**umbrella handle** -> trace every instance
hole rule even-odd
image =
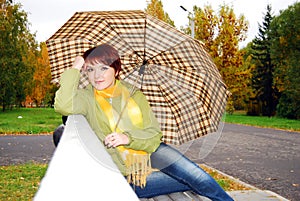
[[[128,103],[128,99],[130,98],[130,95],[126,102],[124,106],[121,111],[121,112],[115,125],[115,129],[114,127],[113,132],[116,132],[117,130],[118,125],[120,122],[122,116]]]

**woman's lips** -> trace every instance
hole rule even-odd
[[[100,84],[105,81],[101,80],[99,81],[95,81],[96,84]]]

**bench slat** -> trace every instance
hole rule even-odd
[[[191,191],[188,191],[184,192],[173,193],[166,195],[162,195],[151,198],[143,198],[139,200],[141,201],[211,201],[210,199],[199,195]]]
[[[141,198],[140,201],[156,201],[152,198]]]
[[[208,198],[204,197],[197,194],[192,191],[187,191],[182,193],[189,195],[187,196],[191,197],[191,200],[198,201],[212,201]]]
[[[161,196],[157,196],[152,198],[141,198],[140,201],[174,201],[167,195],[159,195]]]
[[[181,192],[177,192],[179,193],[175,193],[169,194],[169,197],[173,198],[171,199],[178,201],[176,200],[180,201],[178,200],[183,201],[191,201],[192,199],[190,197],[185,194]]]
[[[162,195],[158,196],[152,198],[156,201],[174,201],[167,195]]]

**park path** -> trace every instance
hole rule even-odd
[[[22,164],[31,161],[42,163],[47,163],[51,160],[55,147],[52,140],[52,135],[7,135],[1,136],[0,134],[0,166],[7,165],[18,164]]]
[[[197,163],[204,163],[225,173],[252,185],[264,190],[269,190],[293,201],[300,201],[300,195],[300,133],[238,125],[232,124],[227,124],[221,126],[219,131],[215,133],[186,144],[179,147],[180,150]],[[55,148],[52,139],[52,135],[42,135],[18,136],[8,135],[0,137],[0,165],[18,164],[33,161],[46,163],[50,161]]]

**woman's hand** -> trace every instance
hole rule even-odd
[[[129,143],[129,139],[127,135],[114,132],[115,133],[112,133],[106,136],[106,138],[104,140],[104,145],[108,147],[108,148],[113,147],[115,148],[116,147],[120,145],[127,145]]]
[[[81,56],[77,56],[74,61],[73,64],[73,68],[80,70],[83,68],[85,61],[84,63],[84,58]]]

